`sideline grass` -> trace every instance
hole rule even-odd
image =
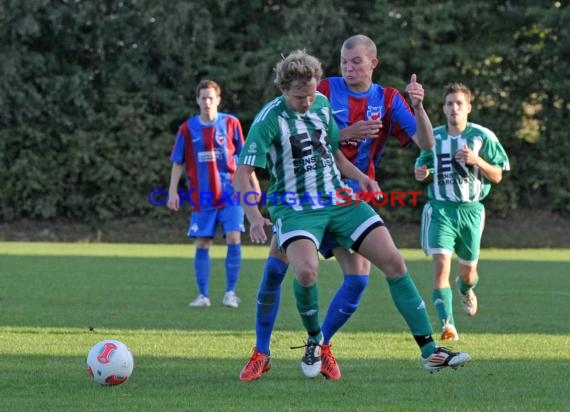
[[[379,273],[374,272],[358,312],[332,342],[344,377],[338,382],[305,379],[299,369],[300,351],[288,349],[305,338],[293,302],[290,273],[284,286],[281,310],[272,344],[274,368],[259,381],[244,384],[236,378],[254,343],[255,296],[267,248],[246,247],[238,291],[243,303],[237,311],[221,306],[225,247],[214,247],[211,291],[213,306],[207,309],[190,309],[185,305],[195,294],[192,267],[192,245],[152,245],[0,243],[0,410],[172,411],[179,410],[260,410],[566,410],[570,404],[568,373],[570,366],[570,285],[567,281],[569,250],[483,250],[481,263],[480,314],[470,320],[456,304],[456,318],[462,339],[452,347],[469,352],[475,359],[463,369],[428,375],[419,366],[417,349],[392,303],[387,288]],[[136,364],[132,378],[122,386],[107,389],[90,382],[85,371],[85,358],[92,343],[108,337],[121,339],[133,349]],[[431,297],[431,262],[417,251],[404,250],[409,267],[424,298]],[[340,272],[335,262],[323,261],[320,279],[322,314],[340,281]],[[435,320],[434,309],[428,301],[429,310]]]

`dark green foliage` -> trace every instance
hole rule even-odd
[[[564,64],[569,61],[570,12],[564,2],[496,1],[485,2],[333,1],[251,1],[219,0],[204,2],[181,0],[159,2],[147,0],[99,1],[33,0],[0,0],[0,181],[0,219],[72,217],[94,222],[125,216],[144,216],[156,212],[145,199],[150,188],[167,186],[170,167],[168,156],[178,125],[188,116],[195,113],[194,87],[201,78],[217,79],[223,88],[223,110],[240,116],[246,132],[256,112],[265,101],[277,94],[272,69],[280,56],[295,48],[304,48],[322,59],[326,75],[338,75],[339,46],[346,36],[361,32],[369,35],[378,42],[380,65],[374,80],[403,89],[411,73],[416,73],[428,92],[426,106],[434,124],[442,123],[440,90],[447,81],[463,81],[473,89],[475,97],[472,120],[495,130],[511,157],[513,171],[493,192],[486,206],[493,213],[502,214],[519,207],[536,207],[564,213],[569,212],[570,190],[565,173],[570,155],[570,145],[565,125],[568,121],[570,84]],[[383,190],[421,190],[413,180],[412,167],[417,149],[401,151],[390,145],[380,167],[380,182]],[[414,220],[420,216],[415,208],[385,208],[388,218]]]

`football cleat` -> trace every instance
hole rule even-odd
[[[308,337],[306,344],[301,346],[291,347],[291,349],[305,348],[305,352],[302,358],[301,363],[301,368],[305,376],[312,378],[318,376],[321,372],[322,361],[321,360],[321,351],[322,353],[321,343],[314,340]]]
[[[224,306],[235,308],[238,308],[240,301],[241,301],[239,297],[232,291],[227,291],[229,292],[226,292],[223,298],[223,302],[222,302]]]
[[[457,369],[462,366],[472,358],[467,353],[459,352],[453,352],[446,348],[442,347],[438,347],[428,358],[421,358],[423,368],[430,373],[438,372],[440,370],[447,367],[451,367],[453,369]]]
[[[460,277],[458,276],[455,280],[457,288],[460,294],[461,300],[461,305],[463,309],[467,314],[468,316],[473,317],[476,315],[477,311],[478,301],[473,289],[469,289],[465,294],[461,292],[459,287]]]
[[[248,362],[240,372],[240,380],[245,381],[252,381],[260,378],[262,374],[270,370],[271,368],[271,360],[270,356],[257,351],[257,347],[253,347],[252,355]]]
[[[322,348],[321,355],[321,373],[326,379],[330,379],[335,381],[341,379],[341,373],[337,363],[331,351],[331,344],[324,344],[320,347]]]
[[[210,299],[200,294],[196,299],[188,304],[189,307],[210,307],[211,305]]]
[[[442,330],[441,337],[442,340],[458,341],[459,340],[459,336],[457,331],[454,325],[449,323],[450,322],[445,322],[445,323]]]

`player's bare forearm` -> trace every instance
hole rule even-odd
[[[181,176],[183,172],[184,167],[182,164],[174,163],[172,164],[171,175],[169,185],[169,196],[167,204],[167,207],[172,210],[177,211],[179,208],[179,197],[177,189],[178,189],[178,184]]]
[[[433,128],[429,117],[422,104],[420,104],[415,108],[416,124],[416,132],[413,137],[414,140],[419,147],[424,150],[430,150],[433,148],[434,142]]]
[[[336,164],[343,177],[355,180],[360,180],[364,174],[345,157],[343,153],[339,149],[334,156]]]
[[[240,203],[243,208],[247,218],[250,223],[262,217],[252,192],[258,193],[252,183],[252,176],[254,173],[254,168],[246,165],[238,165],[234,177],[234,183],[233,181],[234,188],[240,198]]]
[[[500,167],[490,164],[483,159],[479,157],[477,164],[481,173],[491,182],[495,184],[499,183],[502,179],[502,170]]]
[[[181,175],[182,177],[183,170],[184,168],[182,164],[174,163],[172,163],[171,175],[170,179],[169,188],[169,192],[176,192]]]

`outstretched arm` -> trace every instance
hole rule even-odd
[[[410,82],[406,87],[406,91],[410,98],[412,107],[413,107],[416,119],[416,132],[412,138],[421,149],[426,150],[431,150],[434,144],[433,128],[430,120],[423,106],[424,92],[423,86],[419,83],[417,83],[416,74],[412,74],[411,77]]]

